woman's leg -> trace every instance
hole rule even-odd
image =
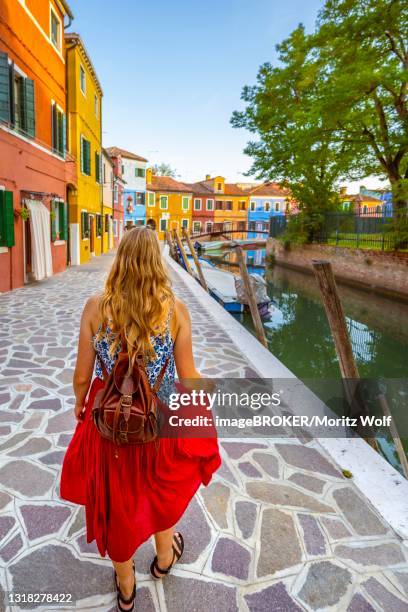
[[[133,569],[133,558],[125,562],[118,562],[112,561],[114,567],[116,572],[120,588],[121,593],[125,599],[129,599],[132,594],[135,582],[135,577]],[[121,604],[125,610],[127,605]]]
[[[155,533],[155,538],[157,557],[157,563],[160,568],[165,569],[172,563],[173,557],[173,548],[174,527],[173,527],[163,531]]]

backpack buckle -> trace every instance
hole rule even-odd
[[[124,407],[130,407],[132,404],[132,395],[122,395],[120,401],[121,405]]]

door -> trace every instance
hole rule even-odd
[[[95,222],[94,217],[95,216],[91,215],[89,216],[90,222],[90,253],[94,255],[95,245],[94,247],[95,237],[95,228],[94,226]]]

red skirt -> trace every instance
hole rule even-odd
[[[154,442],[138,445],[119,446],[117,459],[113,451],[117,448],[113,443],[101,437],[94,424],[91,414],[95,395],[104,383],[97,377],[93,382],[89,393],[84,420],[78,423],[65,455],[62,468],[60,492],[62,499],[85,506],[88,544],[94,540],[102,557],[108,554],[113,561],[123,562],[131,558],[138,547],[154,533],[168,529],[178,522],[200,485],[209,483],[214,472],[221,464],[217,438],[161,438],[157,449]]]

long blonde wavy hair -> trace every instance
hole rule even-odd
[[[154,230],[147,227],[141,227],[128,230],[121,240],[100,301],[100,312],[102,323],[97,339],[110,335],[110,352],[114,356],[123,334],[126,340],[131,365],[139,355],[149,358],[155,355],[150,336],[163,332],[168,315],[174,299],[169,277],[162,260],[159,241]]]

